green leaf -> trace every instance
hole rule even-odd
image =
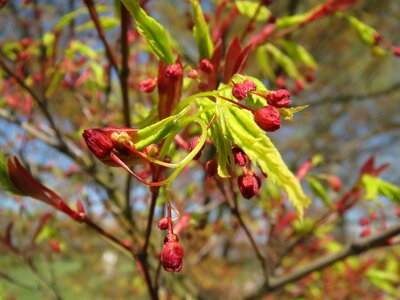
[[[184,109],[183,111],[176,115],[171,116],[160,121],[152,125],[146,127],[137,131],[136,136],[138,141],[135,143],[135,147],[139,150],[150,144],[155,143],[159,143],[163,139],[167,137],[174,129],[178,127],[180,122],[182,118],[188,111],[188,109]]]
[[[344,14],[338,14],[341,16],[345,17],[351,26],[356,32],[360,39],[366,44],[371,46],[375,44],[375,40],[374,36],[378,34],[376,30],[368,25],[362,22],[356,18],[352,16]]]
[[[264,6],[262,6],[262,4],[258,2],[246,1],[236,1],[235,3],[236,7],[239,11],[240,14],[245,16],[249,18],[253,18],[256,14],[256,17],[253,19],[258,22],[267,21],[270,16],[271,16],[271,12]]]
[[[98,56],[96,51],[94,50],[89,46],[77,40],[73,40],[70,44],[70,48],[67,50],[73,52],[78,52],[85,56],[92,59],[96,59],[97,57]]]
[[[267,52],[264,46],[260,46],[262,47],[258,47],[256,51],[256,56],[258,64],[258,65],[263,73],[272,81],[275,81],[276,77],[273,70],[271,66],[271,63]]]
[[[310,199],[305,195],[299,182],[285,164],[280,154],[271,141],[255,122],[253,116],[250,112],[238,108],[231,105],[231,106],[225,106],[223,110],[223,115],[218,115],[219,118],[225,118],[228,125],[227,129],[234,142],[248,155],[251,160],[259,165],[262,171],[268,175],[268,179],[273,181],[286,191],[288,198],[292,203],[296,209],[301,220],[303,219],[303,209],[309,205]]]
[[[106,30],[112,29],[120,24],[120,20],[114,17],[110,16],[104,16],[100,18],[100,23],[103,29]],[[94,22],[93,21],[89,21],[76,27],[76,31],[79,32],[85,31],[86,30],[90,30],[94,28],[95,28]]]
[[[204,16],[201,6],[197,0],[192,0],[193,13],[194,13],[193,17],[194,23],[193,32],[199,51],[200,59],[205,58],[210,59],[214,51],[214,47]]]
[[[326,190],[322,183],[316,179],[317,178],[311,176],[307,176],[306,179],[314,193],[316,195],[320,198],[327,207],[332,207],[331,201],[327,191]]]
[[[278,29],[282,29],[290,27],[300,23],[304,21],[310,14],[310,12],[307,13],[294,15],[280,18],[276,21],[276,25]]]
[[[172,50],[170,44],[169,36],[165,28],[153,18],[147,14],[140,6],[137,0],[121,0],[130,13],[134,19],[136,23],[137,28],[139,32],[143,37],[146,41],[149,46],[151,51],[157,56],[166,64],[172,64],[174,61]]]
[[[8,173],[7,159],[1,152],[0,154],[0,188],[4,190],[8,191],[14,194],[21,194],[16,188],[11,181],[9,176]]]
[[[362,179],[362,183],[365,190],[366,196],[365,194],[366,199],[372,200],[376,199],[379,195],[384,196],[396,203],[400,204],[400,188],[391,183],[377,177],[372,176],[368,175],[363,175]]]
[[[298,44],[288,40],[281,40],[280,43],[283,47],[288,55],[293,59],[309,67],[312,67],[313,69],[317,69],[317,64],[312,55],[302,46]]]
[[[276,47],[271,44],[267,44],[266,43],[265,48],[273,57],[276,61],[285,71],[290,77],[297,79],[301,79],[302,77],[292,59],[286,55]]]
[[[61,17],[57,23],[54,28],[56,31],[60,31],[71,23],[73,19],[82,14],[87,14],[87,10],[86,7],[82,7],[78,9],[66,14]],[[106,12],[107,8],[105,5],[101,4],[97,4],[95,8],[98,13]]]

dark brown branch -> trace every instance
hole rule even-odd
[[[129,17],[129,13],[123,4],[121,6],[121,44],[122,64],[120,73],[119,78],[120,76],[120,82],[123,104],[123,110],[124,122],[126,127],[130,127],[131,120],[130,120],[129,97],[129,90],[128,86],[129,70],[128,64],[129,54],[128,35]]]
[[[92,0],[84,0],[84,2],[88,9],[91,18],[94,24],[100,39],[102,42],[105,48],[107,57],[111,66],[118,72],[118,65],[114,54],[106,38],[97,13],[95,7],[94,1]]]
[[[320,271],[327,267],[328,267],[351,256],[357,255],[375,248],[388,245],[387,240],[392,237],[400,233],[400,223],[395,226],[377,234],[364,238],[358,239],[344,247],[341,251],[331,254],[316,260],[304,267],[278,278],[270,278],[269,284],[264,284],[257,293],[248,297],[247,299],[259,299],[261,295],[278,289],[288,284],[295,282],[316,271]]]

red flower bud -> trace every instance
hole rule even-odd
[[[169,221],[167,217],[165,217],[161,218],[158,222],[158,227],[160,230],[164,230],[168,229]]]
[[[100,159],[101,159],[107,156],[112,150],[114,145],[110,137],[100,129],[87,129],[83,131],[83,136],[87,145],[93,154]]]
[[[174,79],[178,79],[183,76],[183,69],[181,64],[175,63],[176,64],[169,65],[166,70],[166,76]]]
[[[52,252],[57,253],[61,253],[62,250],[60,245],[59,241],[55,239],[51,239],[49,242],[50,247],[52,251]]]
[[[359,220],[359,225],[363,227],[366,226],[368,226],[370,224],[370,220],[366,217],[361,217]]]
[[[247,80],[244,80],[243,84],[244,84],[247,90],[247,92],[255,91],[257,87],[255,83],[251,80],[249,79],[245,79]]]
[[[276,79],[275,83],[276,83],[277,86],[281,88],[285,88],[286,84],[286,79],[284,75],[279,75]]]
[[[272,132],[278,130],[280,127],[280,115],[276,108],[275,108],[271,106],[265,106],[258,110],[253,112],[255,119],[256,122],[260,128],[266,131]]]
[[[218,164],[216,159],[208,160],[205,166],[206,171],[207,175],[207,176],[212,177],[217,174],[218,168]]]
[[[399,206],[396,210],[396,215],[399,219],[400,217],[400,208]]]
[[[400,57],[400,47],[392,47],[391,49],[393,54],[396,56]]]
[[[211,62],[207,59],[202,59],[199,64],[200,70],[208,74],[212,72],[214,69],[214,68]]]
[[[232,151],[233,155],[236,165],[241,166],[245,166],[248,160],[248,158],[244,151],[238,147],[237,148],[236,146],[232,148]]]
[[[198,77],[198,73],[196,69],[191,69],[187,75],[189,78],[194,79]]]
[[[197,136],[193,138],[189,145],[189,152],[193,151],[193,150],[197,145],[199,142],[200,138],[201,137]],[[202,151],[204,147],[204,145],[201,149],[196,155],[196,156],[192,159],[197,160],[200,158]]]
[[[151,93],[155,88],[157,84],[157,80],[153,78],[149,78],[143,81],[139,84],[139,87],[141,91],[147,93]]]
[[[370,228],[366,228],[362,230],[360,234],[360,237],[366,237],[370,235],[371,234],[371,230]]]
[[[238,177],[238,181],[239,189],[242,195],[245,199],[250,199],[257,194],[258,191],[261,185],[261,181],[258,176],[251,172],[247,173]]]
[[[232,94],[235,98],[239,100],[239,101],[245,99],[247,96],[248,90],[247,86],[243,83],[235,83],[233,86],[232,90]]]
[[[168,234],[164,241],[164,245],[161,254],[161,262],[164,269],[168,272],[180,272],[183,266],[183,262],[184,250],[182,246],[179,242],[179,237],[175,234]]]
[[[267,101],[269,105],[279,108],[287,107],[290,103],[290,94],[287,90],[283,89],[281,89],[277,91],[271,91],[267,96]]]

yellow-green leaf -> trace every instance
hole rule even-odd
[[[193,17],[194,23],[193,32],[198,48],[200,58],[211,58],[214,51],[214,46],[212,41],[211,36],[206,23],[202,9],[198,1],[196,0],[192,0],[193,13]]]
[[[257,163],[260,167],[268,176],[268,180],[272,180],[278,185],[285,190],[289,199],[297,210],[300,219],[303,219],[303,210],[310,204],[310,199],[305,194],[299,182],[293,174],[288,168],[282,158],[279,152],[268,137],[259,127],[255,122],[253,116],[250,112],[243,110],[233,106],[226,106],[224,110],[226,121],[229,125],[227,128],[233,140],[249,157],[252,161]]]
[[[159,23],[155,19],[148,15],[146,13],[140,6],[137,0],[122,0],[122,2],[128,10],[134,19],[136,23],[137,28],[139,32],[143,37],[146,41],[149,46],[151,51],[157,56],[166,64],[172,64],[174,61],[172,50],[170,44],[169,36],[166,29]]]

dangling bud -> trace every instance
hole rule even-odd
[[[151,93],[155,88],[157,84],[157,80],[153,78],[149,78],[143,81],[139,84],[139,87],[141,91],[147,93]]]
[[[266,131],[272,132],[278,130],[280,127],[280,115],[277,109],[271,106],[265,106],[258,110],[253,112],[255,119],[256,122],[260,128]]]
[[[267,96],[267,100],[268,104],[277,108],[281,108],[286,107],[290,104],[290,94],[287,90],[283,89],[281,89],[277,91],[271,91]]]
[[[160,230],[164,230],[168,229],[169,221],[170,220],[166,217],[161,218],[158,222],[158,227]]]
[[[179,242],[179,237],[175,234],[168,234],[164,241],[164,245],[161,254],[161,262],[164,269],[168,272],[180,272],[183,266],[183,262],[184,250],[182,246]]]
[[[238,181],[239,189],[242,195],[245,199],[250,199],[257,194],[258,191],[261,185],[261,181],[258,176],[253,173],[254,172],[249,172],[249,173],[242,175],[238,177]]]
[[[207,59],[202,59],[199,64],[200,70],[203,71],[203,72],[208,74],[212,72],[214,68],[211,62]]]
[[[218,168],[218,164],[216,159],[208,160],[205,166],[206,172],[208,177],[212,177],[217,174]]]
[[[244,151],[238,147],[236,146],[232,148],[232,151],[233,155],[236,165],[240,166],[244,166],[247,164],[248,158]]]

